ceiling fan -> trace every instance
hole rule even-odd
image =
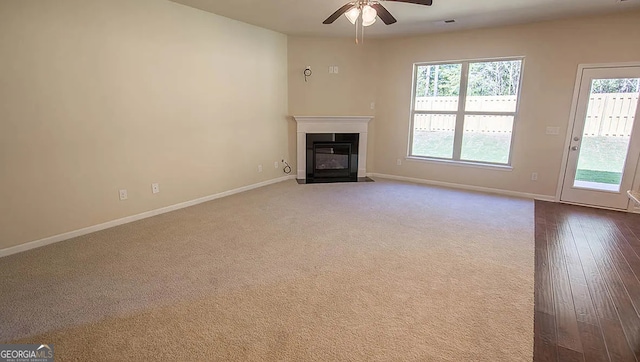
[[[362,25],[363,27],[371,25],[376,21],[376,17],[379,17],[386,25],[390,25],[397,22],[397,21],[386,8],[381,5],[379,1],[375,0],[357,0],[350,2],[341,7],[326,19],[322,24],[331,24],[341,16],[344,14],[351,23],[357,25],[358,20],[361,19]],[[430,6],[432,5],[432,0],[383,0],[385,1],[402,2]]]

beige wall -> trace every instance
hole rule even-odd
[[[371,103],[376,100],[377,48],[374,43],[366,40],[364,44],[356,46],[353,39],[298,37],[289,36],[288,49],[289,115],[294,116],[350,116],[375,115],[375,109],[371,110]],[[369,127],[368,157],[367,168],[373,167],[373,160],[369,158],[374,154],[373,138],[375,134],[375,122],[372,121]],[[295,121],[290,119],[290,131],[291,159],[295,161],[296,133]],[[305,81],[303,73],[306,66],[311,66],[313,74]],[[329,74],[328,66],[338,66],[339,74]]]
[[[369,115],[374,112],[370,107],[370,103],[375,101],[375,92],[377,65],[377,55],[375,43],[366,41],[363,45],[356,46],[353,39],[343,39],[300,37],[290,36],[288,40],[289,84],[289,111],[291,115],[316,116],[342,116]],[[313,74],[305,81],[303,73],[306,66],[311,66]],[[339,66],[339,74],[329,74],[328,66]]]
[[[373,163],[367,170],[379,173],[544,195],[554,195],[560,171],[577,67],[581,63],[599,63],[640,61],[640,11],[620,14],[460,32],[436,34],[398,39],[368,40],[367,63],[377,64],[375,73],[365,68],[352,77],[357,81],[375,78],[375,83],[371,88],[376,90],[375,133],[373,140],[374,152],[368,156]],[[406,160],[409,129],[413,62],[421,62],[500,57],[525,55],[525,62],[520,114],[517,120],[512,160],[513,170],[507,171]],[[364,59],[338,40],[325,40],[297,38],[289,43],[289,89],[301,93],[289,97],[289,109],[301,114],[349,112],[354,113],[368,113],[361,95],[353,96],[353,90],[328,83],[314,84],[312,97],[300,101],[304,90],[303,86],[296,87],[294,75],[304,65],[293,61],[300,54],[318,54],[326,64],[328,57],[352,59],[352,64],[363,63]],[[332,104],[334,99],[351,99],[361,106],[347,109],[342,103]],[[562,134],[555,136],[545,135],[546,126],[559,126]],[[529,181],[533,171],[540,173],[538,181]],[[401,166],[395,165],[398,158],[404,159]],[[329,111],[323,112],[323,105],[329,105]]]
[[[554,195],[558,182],[578,63],[596,63],[640,61],[640,12],[623,14],[454,33],[380,42],[381,82],[376,123],[379,135],[376,139],[375,172],[544,195]],[[402,166],[396,166],[396,159],[407,155],[410,114],[409,110],[412,79],[412,66],[413,62],[497,57],[525,55],[524,74],[522,83],[520,112],[516,122],[512,155],[513,172],[410,161],[405,161]],[[559,126],[562,134],[555,136],[544,134],[546,126]],[[538,181],[530,181],[531,172],[539,172]]]
[[[30,241],[282,176],[282,171],[274,168],[273,162],[288,154],[287,123],[287,41],[286,36],[167,1],[147,0],[58,0],[54,1],[0,1],[0,197],[0,249]],[[119,201],[117,191],[122,188],[128,189],[129,200]],[[160,182],[161,193],[152,196],[151,182]],[[264,164],[264,173],[257,173],[257,164]]]

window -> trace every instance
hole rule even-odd
[[[409,156],[418,158],[439,159],[487,164],[510,165],[513,128],[518,107],[520,82],[522,69],[522,58],[472,61],[431,64],[414,64],[414,71],[411,138]]]

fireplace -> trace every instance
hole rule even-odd
[[[358,181],[358,162],[359,134],[355,133],[308,133],[306,136],[307,153],[306,162],[306,183],[333,182],[354,182]]]
[[[359,181],[369,181],[366,176],[367,154],[368,124],[373,116],[294,116],[297,126],[297,170],[296,177],[299,183]]]

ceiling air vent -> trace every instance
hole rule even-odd
[[[432,23],[435,25],[440,26],[444,26],[451,25],[456,23],[456,20],[454,19],[449,19],[445,20],[439,20]]]

